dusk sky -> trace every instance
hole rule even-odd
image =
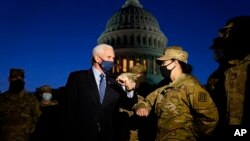
[[[8,88],[8,77],[10,68],[23,68],[25,71],[26,90],[34,92],[36,88],[46,84],[51,85],[54,89],[65,85],[68,76],[70,72],[77,70],[90,68],[90,61],[93,47],[97,46],[97,40],[105,28],[106,23],[116,11],[122,7],[126,0],[93,0],[89,1],[85,0],[0,0],[0,91],[5,92]],[[179,45],[189,52],[189,57],[188,62],[193,65],[193,73],[202,83],[206,83],[208,76],[216,69],[217,64],[213,59],[213,53],[209,48],[213,40],[218,34],[218,29],[224,26],[227,20],[233,17],[243,15],[250,15],[250,0],[139,0],[143,7],[153,14],[158,21],[161,29],[168,39],[168,44],[165,46]]]

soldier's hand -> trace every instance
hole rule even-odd
[[[146,116],[146,118],[149,114],[149,113],[148,109],[144,108],[139,108],[141,109],[136,110],[136,114],[139,116]]]

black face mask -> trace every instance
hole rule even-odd
[[[169,70],[165,67],[167,66],[160,66],[160,72],[162,76],[166,79],[169,79],[170,77],[171,71],[173,70]]]
[[[9,92],[12,93],[16,93],[17,94],[21,92],[24,88],[25,82],[23,80],[17,79],[18,80],[10,81]]]
[[[174,67],[170,70],[166,69],[168,68],[166,67],[172,63],[174,62],[172,62],[166,66],[160,66],[160,72],[162,76],[166,79],[170,80],[171,71],[176,67]]]

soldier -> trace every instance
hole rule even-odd
[[[41,116],[40,117],[35,130],[32,134],[30,138],[30,141],[53,141],[60,140],[60,133],[61,135],[60,128],[60,116],[61,108],[59,103],[54,98],[54,92],[51,86],[47,85],[42,85],[44,86],[39,87],[38,92],[39,96],[40,108],[42,112]]]
[[[134,120],[134,124],[133,122],[134,127],[132,128],[134,131],[131,135],[137,131],[138,131],[138,137],[139,141],[154,141],[155,139],[157,127],[157,117],[154,111],[150,112],[149,116],[145,117],[141,117],[135,114],[134,116],[133,114]],[[138,63],[135,66],[130,69],[130,72],[134,74],[136,74],[137,78],[136,83],[136,87],[135,92],[140,100],[140,98],[146,98],[147,95],[152,92],[156,89],[156,86],[151,84],[147,82],[146,77],[146,68],[142,65]]]
[[[0,131],[0,140],[3,141],[28,141],[29,137],[29,136],[34,130],[41,113],[39,107],[39,103],[34,95],[32,95],[25,90],[24,71],[23,69],[19,69],[13,68],[14,69],[10,69],[10,72],[8,80],[9,80],[9,89],[1,95],[0,96],[0,126],[1,124]]]
[[[244,104],[248,105],[249,108],[249,88],[249,84],[250,76],[249,78],[250,66],[250,36],[249,38],[250,30],[250,16],[241,16],[230,19],[227,23],[225,32],[221,33],[221,38],[225,38],[226,35],[226,42],[227,46],[225,51],[228,59],[228,62],[232,67],[225,72],[225,86],[227,98],[228,99],[227,104],[228,117],[229,125],[240,125],[244,127],[250,127],[249,122],[250,117],[248,113]]]
[[[178,46],[172,46],[174,47],[169,47],[165,50],[165,54],[161,57],[157,59],[158,64],[161,64],[160,69],[161,73],[164,78],[170,78],[171,82],[167,85],[164,86],[157,89],[151,93],[143,100],[139,100],[137,104],[134,107],[137,115],[142,116],[147,116],[152,109],[153,105],[155,105],[155,111],[158,117],[156,141],[176,140],[195,141],[206,136],[211,134],[215,127],[218,121],[218,113],[217,108],[214,103],[209,94],[202,86],[198,80],[193,76],[191,74],[192,69],[191,65],[187,64],[188,53]]]
[[[225,80],[225,76],[224,74],[227,69],[231,66],[226,60],[224,54],[224,50],[225,46],[223,45],[223,41],[219,38],[215,38],[217,39],[214,39],[213,45],[209,48],[213,50],[214,54],[214,58],[215,60],[219,65],[217,69],[211,73],[207,81],[206,88],[207,90],[210,94],[216,105],[218,109],[219,115],[219,121],[214,131],[212,137],[211,135],[211,140],[215,139],[219,136],[223,137],[227,134],[223,134],[220,132],[222,131],[225,133],[224,131],[227,130],[227,121],[226,117],[227,109],[227,101],[225,89],[224,84]]]
[[[134,114],[132,107],[128,107],[127,101],[120,101],[119,109],[119,113],[118,114],[120,119],[118,122],[120,123],[118,129],[121,130],[121,137],[123,138],[118,140],[123,141],[138,141],[136,140],[145,141],[154,141],[156,129],[156,118],[153,113],[148,117],[140,117]],[[125,73],[123,73],[118,77],[126,76],[132,80],[136,82],[135,90],[133,90],[134,94],[140,98],[146,97],[149,93],[155,90],[155,86],[150,84],[146,81],[146,68],[141,64],[137,63],[135,66],[131,67],[129,72]]]
[[[40,87],[39,92],[40,99],[39,103],[40,101],[40,106],[43,107],[57,105],[58,103],[56,99],[53,97],[55,96],[52,88],[48,85],[44,85]]]
[[[249,106],[250,101],[249,96],[250,93],[248,88],[250,88],[249,80],[250,80],[249,74],[250,72],[250,36],[248,36],[250,33],[250,16],[240,16],[231,18],[227,21],[225,27],[219,30],[219,36],[216,38],[217,42],[213,42],[212,49],[216,50],[220,49],[220,53],[222,57],[220,57],[220,63],[219,67],[216,72],[220,71],[217,75],[213,75],[216,73],[212,73],[207,82],[207,87],[214,99],[219,111],[220,117],[219,123],[215,130],[215,133],[212,140],[221,139],[229,135],[233,136],[236,129],[245,128],[250,129],[250,121],[249,123],[250,113],[246,111]]]

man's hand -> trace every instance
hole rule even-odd
[[[139,116],[146,116],[146,118],[149,114],[149,113],[148,109],[144,108],[139,108],[141,109],[136,110],[136,114]]]
[[[116,81],[123,86],[125,86],[126,90],[129,91],[134,90],[136,85],[136,75],[132,73],[123,73],[117,77]]]

